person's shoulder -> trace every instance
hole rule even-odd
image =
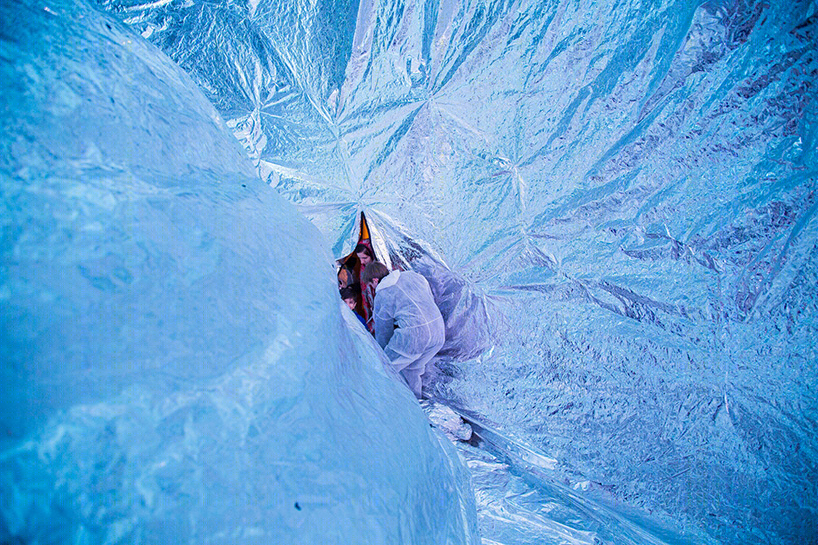
[[[398,270],[391,270],[388,275],[381,279],[378,285],[378,289],[386,289],[393,286],[398,283],[401,279],[404,273]]]
[[[415,281],[419,282],[428,283],[427,279],[421,274],[417,272],[413,271],[409,270],[411,271],[405,271],[403,274]]]

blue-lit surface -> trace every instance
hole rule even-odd
[[[447,294],[444,312],[451,337],[430,392],[480,417],[553,462],[546,477],[599,501],[653,515],[686,533],[722,543],[806,543],[815,540],[818,476],[816,445],[816,297],[818,253],[816,215],[816,3],[747,2],[360,2],[100,2],[100,6],[152,42],[188,72],[242,143],[261,177],[313,221],[338,257],[353,244],[356,212],[361,209],[392,243],[391,249],[429,277],[434,290]],[[498,467],[463,447],[475,480],[483,543],[562,542],[631,542],[608,516],[573,525],[578,533],[551,533],[547,508],[518,509],[510,519],[501,498],[551,498],[540,477],[527,480],[528,492],[498,486],[518,473]],[[120,151],[146,139],[168,153],[133,151],[133,172],[150,164],[173,179],[186,170],[177,150],[207,158],[205,169],[249,174],[223,145],[186,133],[188,107],[150,113],[156,101],[143,100],[116,106],[153,132],[83,137],[117,144],[84,162],[121,168]],[[5,118],[21,126],[48,124],[39,105],[78,99],[4,92]],[[3,296],[36,299],[40,321],[61,304],[18,286],[19,273],[5,265]],[[180,365],[211,347],[202,335],[191,350],[177,334],[163,365]],[[27,172],[6,161],[4,185],[42,167],[61,172],[62,163],[42,154],[29,156]],[[20,339],[15,355],[37,347],[28,336],[43,324],[4,325],[6,338]],[[147,338],[160,327],[157,322],[135,322],[121,305],[106,315],[106,323],[126,322]],[[232,196],[217,209],[249,226],[270,222],[233,204]],[[4,260],[18,259],[6,241],[28,230],[14,221],[4,224]],[[21,55],[6,44],[23,23],[4,18],[4,60]],[[25,137],[4,137],[4,157],[22,157]],[[213,256],[190,238],[190,259],[204,267]],[[189,80],[164,97],[188,105]],[[42,236],[35,255],[53,257],[57,242]],[[76,281],[101,282],[94,268],[83,262]],[[246,337],[225,331],[245,351],[254,327],[236,326]],[[220,303],[232,309],[237,294],[216,284]],[[264,255],[251,252],[246,245],[253,273],[266,267]],[[65,344],[54,361],[91,349]],[[306,260],[321,268],[327,256],[316,248]],[[164,322],[189,331],[182,312]],[[75,238],[88,236],[80,223],[64,230]],[[23,90],[58,76],[46,70]],[[105,65],[121,72],[128,59],[108,59]],[[31,391],[22,387],[9,394],[24,402]],[[130,194],[128,176],[110,176]],[[644,540],[675,541],[658,531]],[[168,130],[154,129],[151,118],[171,124]],[[157,293],[177,289],[171,278]],[[140,354],[142,340],[126,348]]]
[[[3,231],[0,324],[3,405],[0,414],[0,544],[128,544],[345,543],[426,543],[477,544],[476,515],[468,475],[453,446],[432,428],[411,393],[384,369],[380,350],[368,334],[351,330],[343,319],[331,257],[317,229],[255,175],[251,162],[190,78],[160,52],[116,20],[78,1],[1,6],[3,103],[2,224]]]

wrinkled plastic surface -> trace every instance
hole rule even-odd
[[[192,80],[166,57],[123,24],[80,1],[0,3],[0,80],[2,84],[0,303],[0,431],[0,542],[33,544],[192,543],[364,543],[478,544],[473,498],[466,471],[451,444],[431,427],[409,391],[384,367],[383,354],[361,327],[350,326],[341,310],[330,254],[316,229],[256,176],[251,162]]]
[[[450,294],[444,316],[461,324],[469,349],[453,348],[434,393],[485,416],[553,460],[565,474],[603,487],[621,502],[671,514],[683,525],[701,527],[725,544],[814,542],[818,499],[816,306],[818,279],[816,176],[816,6],[814,1],[772,2],[757,0],[623,2],[489,1],[359,2],[101,2],[105,6],[159,46],[188,71],[222,113],[267,182],[295,204],[335,243],[336,257],[348,250],[358,208],[385,232],[405,233],[396,243],[410,255],[419,247],[433,251],[423,258],[434,291]]]

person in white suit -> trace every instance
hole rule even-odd
[[[383,263],[375,261],[366,267],[362,281],[375,286],[374,310],[373,314],[375,338],[384,350],[396,370],[400,372],[417,398],[421,398],[422,378],[427,364],[443,346],[445,339],[445,325],[426,278],[412,271],[390,271]]]

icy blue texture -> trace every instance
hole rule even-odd
[[[440,301],[450,339],[432,393],[485,419],[553,465],[551,479],[671,518],[724,544],[815,542],[818,505],[818,292],[816,109],[818,19],[815,1],[464,1],[376,2],[239,0],[151,2],[99,0],[99,4],[154,43],[187,71],[243,144],[261,177],[306,214],[331,242],[335,258],[350,250],[359,209],[389,241],[393,259],[425,274]],[[72,532],[78,542],[103,542],[100,532],[162,540],[161,527],[198,542],[239,540],[229,531],[268,532],[315,528],[293,504],[298,482],[281,484],[286,493],[227,507],[227,498],[264,496],[255,473],[289,475],[304,463],[270,471],[271,459],[290,460],[341,441],[316,467],[336,467],[348,452],[385,461],[428,430],[389,422],[417,409],[410,401],[377,406],[382,423],[361,408],[362,429],[340,414],[328,379],[307,392],[303,376],[338,372],[336,367],[272,366],[273,375],[256,374],[271,346],[275,362],[315,349],[350,355],[347,330],[327,307],[334,303],[326,254],[299,220],[259,186],[191,83],[112,21],[60,2],[35,2],[30,10],[2,4],[3,198],[0,293],[3,412],[2,507],[6,534],[25,528]],[[511,471],[465,448],[476,481],[482,536],[487,543],[634,542],[562,513],[560,487],[524,491]],[[373,465],[350,455],[351,473],[337,477],[335,490],[366,490]],[[392,389],[389,379],[363,371],[376,361],[376,350],[361,359],[353,383]],[[400,484],[424,489],[421,469]],[[207,483],[213,490],[171,488],[180,482]],[[355,395],[350,409],[384,401]],[[320,511],[334,526],[348,513]],[[438,525],[455,519],[419,509]],[[97,36],[90,50],[68,39]],[[341,421],[330,439],[324,427],[332,416]],[[393,529],[403,522],[387,518],[370,524]],[[252,404],[221,393],[252,392]],[[323,495],[311,493],[311,505],[324,510]],[[278,245],[289,233],[297,249]],[[256,385],[279,380],[281,390]],[[372,479],[386,484],[387,468]]]
[[[452,445],[431,427],[411,393],[384,367],[383,354],[338,298],[331,255],[316,228],[256,176],[252,165],[215,110],[186,73],[121,22],[80,1],[0,3],[0,80],[2,84],[0,305],[0,543],[53,544],[176,543],[205,544],[274,543],[477,544],[476,517],[468,475]]]
[[[450,317],[480,316],[486,332],[471,339],[475,352],[453,350],[435,394],[488,418],[559,463],[558,467],[632,505],[669,513],[684,525],[702,528],[726,544],[815,542],[818,501],[817,402],[818,219],[816,215],[816,101],[818,23],[815,1],[767,2],[761,0],[546,2],[483,0],[362,3],[250,1],[145,3],[105,0],[100,2],[157,44],[192,75],[223,114],[268,183],[301,208],[334,243],[336,256],[349,249],[356,211],[363,208],[385,233],[400,233],[435,254],[423,263],[445,264],[463,299],[451,299]]]

